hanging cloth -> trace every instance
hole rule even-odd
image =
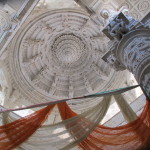
[[[32,114],[20,119],[15,121],[11,123],[9,123],[3,126],[0,126],[0,150],[10,150],[16,147],[22,143],[30,137],[37,129],[41,127],[42,123],[45,121],[55,105],[51,105],[44,108]]]

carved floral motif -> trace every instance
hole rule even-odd
[[[144,15],[148,13],[150,8],[150,1],[148,0],[127,0],[122,4],[120,5],[123,7],[127,7],[125,8],[129,9],[129,14],[134,18],[137,20],[141,20],[142,17],[144,17]]]

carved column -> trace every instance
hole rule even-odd
[[[148,97],[150,97],[150,27],[150,12],[146,17],[145,16],[141,22],[136,22],[133,18],[129,17],[127,17],[121,14],[118,16],[112,21],[110,23],[103,31],[107,37],[109,37],[111,41],[110,51],[106,53],[103,57],[103,61],[104,60],[111,65],[117,70],[121,70],[126,69],[133,73],[138,83],[142,85]]]

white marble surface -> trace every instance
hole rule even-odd
[[[55,9],[70,8],[74,8],[81,7],[73,0],[41,0],[38,5],[39,5],[43,3],[45,4],[43,5],[47,5],[47,8],[50,9]]]

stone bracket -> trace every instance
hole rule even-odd
[[[117,71],[121,71],[126,69],[125,66],[122,65],[116,58],[114,54],[110,51],[108,51],[102,58],[102,59],[115,69]]]
[[[123,35],[124,35],[130,31],[138,22],[139,21],[134,20],[132,17],[126,16],[122,13],[119,14],[111,21],[109,23],[103,30],[102,32],[111,40],[113,40],[117,39],[118,41],[122,39]]]

